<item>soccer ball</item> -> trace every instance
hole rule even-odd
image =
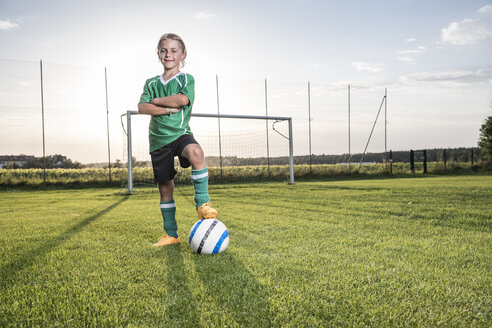
[[[196,222],[191,228],[189,236],[189,243],[194,253],[203,254],[215,254],[223,252],[227,248],[229,241],[229,234],[225,225],[220,221],[216,219],[203,219]]]

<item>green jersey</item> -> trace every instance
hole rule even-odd
[[[155,116],[151,116],[149,127],[149,139],[150,153],[178,139],[181,135],[188,134],[193,135],[190,130],[189,123],[191,116],[192,107],[194,100],[194,79],[192,75],[180,72],[167,81],[164,81],[161,75],[148,79],[145,84],[139,103],[149,103],[153,98],[165,97],[179,94],[183,94],[187,96],[189,100],[189,104],[183,107],[178,113],[167,115]]]

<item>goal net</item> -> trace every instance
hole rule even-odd
[[[290,117],[207,114],[194,114],[189,122],[195,138],[200,144],[204,151],[209,173],[209,183],[239,183],[255,181],[284,181],[294,184],[292,121]],[[126,171],[122,175],[122,186],[132,192],[134,187],[145,186],[154,186],[152,166],[149,153],[148,134],[149,116],[140,114],[136,111],[127,111],[122,117],[122,123],[124,140],[123,161]],[[191,184],[190,168],[184,169],[180,167],[177,158],[175,158],[175,167],[178,172],[174,179],[176,184]]]

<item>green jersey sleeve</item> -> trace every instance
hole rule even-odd
[[[149,79],[145,82],[145,84],[139,101],[139,105],[141,103],[148,103],[155,97],[150,86],[152,83],[156,83],[156,77]]]
[[[178,92],[187,96],[189,100],[189,104],[184,108],[190,108],[193,106],[195,95],[195,91],[194,89],[195,85],[195,81],[192,75],[190,74],[184,74],[184,83],[182,89]]]

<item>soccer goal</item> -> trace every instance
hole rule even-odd
[[[294,173],[292,117],[209,114],[192,113],[190,124],[193,134],[204,150],[211,184],[256,181],[286,181],[294,185]],[[122,124],[124,135],[123,162],[128,174],[122,173],[122,185],[132,192],[136,186],[145,186],[154,185],[152,169],[148,146],[148,128],[150,116],[141,114],[137,111],[127,111],[122,117]],[[181,169],[176,162],[178,172],[174,180],[179,184],[191,184],[189,169]],[[126,128],[123,119],[126,115]]]

